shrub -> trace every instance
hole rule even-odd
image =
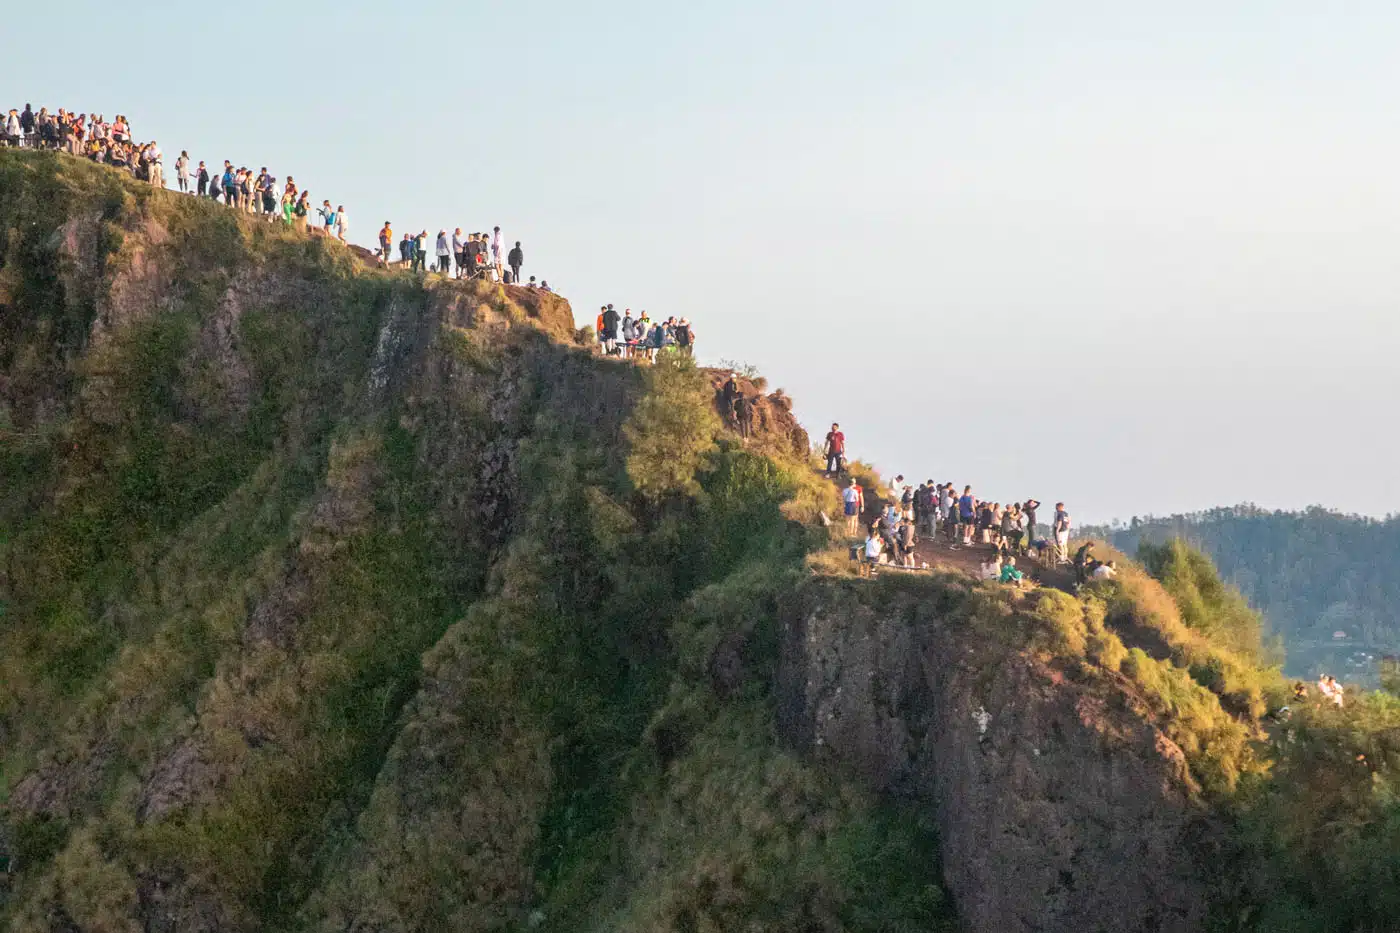
[[[707,379],[690,357],[679,354],[664,354],[645,374],[646,391],[624,426],[624,433],[630,448],[626,468],[634,486],[648,498],[659,499],[671,495],[690,495],[699,490],[696,474],[714,449],[720,423],[713,404],[713,391]]]

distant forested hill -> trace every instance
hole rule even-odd
[[[1302,512],[1271,511],[1245,505],[1191,514],[1144,518],[1098,532],[1122,550],[1134,554],[1141,539],[1157,543],[1177,535],[1199,545],[1214,559],[1220,570],[1266,616],[1271,632],[1281,636],[1289,656],[1289,670],[1301,674],[1330,667],[1342,674],[1349,659],[1354,667],[1362,666],[1361,653],[1400,653],[1400,515],[1380,520],[1334,512],[1315,507]],[[1344,639],[1333,638],[1336,632],[1347,633]]]

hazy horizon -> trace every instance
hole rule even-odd
[[[969,483],[990,498],[1064,499],[1080,524],[1249,502],[1293,510],[1313,504],[1379,517],[1400,510],[1399,446],[1388,404],[1398,390],[1395,251],[1400,219],[1400,118],[1393,107],[1400,8],[1364,1],[1343,16],[1298,1],[1130,10],[1113,4],[1007,4],[994,11],[956,5],[879,2],[862,6],[724,2],[679,10],[617,1],[584,8],[555,2],[464,8],[245,4],[242,15],[160,2],[133,9],[81,0],[64,8],[25,6],[7,14],[12,50],[0,63],[7,102],[130,115],[138,138],[160,140],[172,182],[174,155],[263,166],[347,207],[353,241],[369,244],[385,218],[398,230],[500,227],[526,249],[526,272],[546,279],[572,301],[580,326],[605,302],[694,320],[702,362],[748,362],[790,393],[815,439],[838,419],[855,455],[892,474]],[[52,65],[58,28],[115,51],[99,73]]]

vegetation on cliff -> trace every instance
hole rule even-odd
[[[806,439],[775,392],[748,442],[722,429],[709,376],[681,358],[646,369],[595,357],[576,340],[567,303],[520,288],[420,280],[360,265],[340,244],[299,236],[56,154],[0,153],[0,862],[0,918],[13,930],[652,930],[952,930],[930,798],[883,785],[784,736],[777,694],[794,612],[820,596],[825,612],[949,628],[972,647],[957,667],[974,685],[1075,692],[1077,722],[1131,761],[1182,819],[1229,822],[1220,850],[1246,854],[1218,899],[1222,917],[1263,930],[1286,902],[1297,916],[1323,915],[1388,872],[1391,700],[1369,698],[1354,718],[1318,708],[1297,714],[1288,742],[1270,741],[1260,718],[1286,695],[1254,614],[1199,555],[1173,544],[1080,593],[1010,591],[948,573],[854,581],[820,518],[836,512],[836,491],[806,462]],[[895,709],[889,715],[928,728],[929,710]],[[1189,853],[1202,876],[1219,866],[1212,855]],[[1329,886],[1307,871],[1327,861]],[[1347,917],[1379,916],[1352,902]]]

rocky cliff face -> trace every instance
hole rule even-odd
[[[998,615],[990,606],[971,616],[959,584],[933,585],[920,594],[904,586],[873,600],[869,585],[813,585],[792,606],[784,626],[779,701],[782,734],[805,753],[853,772],[871,787],[926,805],[937,814],[945,883],[956,898],[965,929],[977,931],[1187,931],[1203,929],[1209,893],[1197,859],[1206,822],[1180,749],[1158,729],[1122,677],[1066,667],[1026,649],[1007,647],[1005,635],[1035,624],[1015,614]]]

